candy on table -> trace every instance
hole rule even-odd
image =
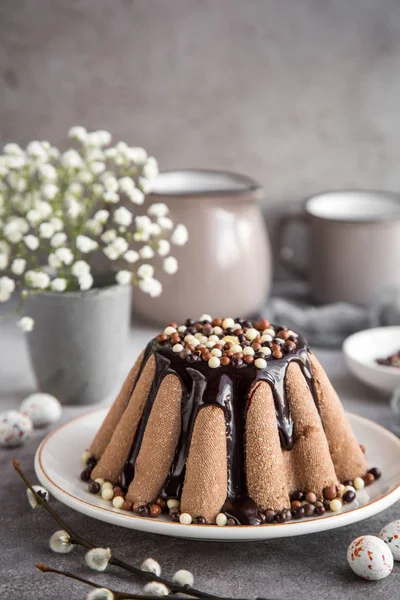
[[[356,575],[367,580],[376,581],[386,577],[393,571],[393,556],[390,549],[383,540],[375,536],[369,535],[357,537],[349,546],[347,552],[347,559],[350,567]]]
[[[14,410],[10,410],[0,415],[0,446],[12,448],[22,445],[30,437],[33,427],[31,419],[26,415]]]

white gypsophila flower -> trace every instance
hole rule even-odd
[[[147,594],[151,596],[168,596],[170,591],[164,583],[153,581],[146,584],[143,589],[144,594]]]
[[[85,254],[89,253],[97,249],[98,247],[98,243],[90,238],[84,235],[78,235],[76,241],[76,245],[79,251]]]
[[[49,200],[53,200],[57,194],[59,190],[58,186],[52,183],[45,183],[42,187],[41,189],[43,196]]]
[[[56,278],[51,281],[51,282],[50,286],[53,291],[58,292],[63,292],[66,290],[67,284],[67,280],[63,278]]]
[[[18,144],[14,143],[8,143],[4,146],[3,151],[5,154],[18,155],[25,155],[24,151]]]
[[[22,239],[24,234],[29,230],[29,226],[28,222],[24,219],[20,217],[15,217],[8,222],[3,228],[3,232],[8,241],[12,243],[19,243]]]
[[[84,184],[87,184],[85,185],[92,183],[93,179],[94,179],[93,175],[91,171],[87,169],[82,169],[84,170],[79,171],[78,176],[79,180]]]
[[[173,223],[171,219],[167,217],[159,217],[157,220],[157,222],[161,228],[167,230],[171,230],[173,227]]]
[[[46,161],[48,158],[48,154],[42,142],[36,141],[31,141],[28,145],[26,149],[27,154],[31,155],[30,156],[39,160]]]
[[[104,176],[102,180],[105,190],[109,192],[117,192],[119,188],[118,182],[115,176],[111,174],[108,174]]]
[[[27,248],[31,250],[31,251],[35,251],[39,246],[39,239],[35,236],[30,234],[30,235],[25,236],[23,239]]]
[[[117,237],[112,244],[119,254],[120,255],[124,253],[128,250],[129,245],[127,241],[123,238],[121,237]]]
[[[39,229],[39,236],[45,239],[49,239],[53,236],[54,232],[54,229],[50,222],[44,222],[40,224]]]
[[[134,181],[131,177],[125,176],[118,180],[119,189],[123,192],[128,194],[129,193],[136,187]]]
[[[0,254],[7,254],[7,256],[10,252],[10,248],[11,249],[8,243],[3,240],[0,240]]]
[[[77,151],[73,149],[69,149],[61,155],[61,162],[65,167],[73,169],[79,169],[83,167],[83,162],[81,157]]]
[[[170,251],[170,245],[169,241],[165,240],[159,240],[158,245],[158,254],[163,257],[167,255]]]
[[[74,181],[75,182],[71,182],[68,187],[68,192],[76,196],[80,196],[81,195],[83,191],[83,187],[81,183]]]
[[[17,258],[15,259],[14,259],[11,266],[11,270],[14,274],[18,275],[22,275],[24,273],[26,266],[26,260],[22,258]],[[0,258],[1,260],[1,256],[0,254]]]
[[[67,196],[66,195],[65,200],[67,207],[67,212],[70,219],[75,220],[82,212],[83,208],[81,204],[77,201],[75,197],[71,196]]]
[[[136,187],[126,193],[128,196],[131,202],[138,205],[142,205],[144,202],[145,196],[143,192]]]
[[[129,147],[125,144],[124,152],[129,160],[139,165],[143,165],[146,161],[148,157],[146,150],[140,147]]]
[[[94,219],[88,219],[86,222],[85,227],[88,232],[93,236],[97,236],[101,234],[103,230],[102,224],[98,221]]]
[[[45,488],[39,485],[34,485],[32,486],[34,490],[41,498],[47,502],[49,502],[49,497],[50,499],[49,493]],[[27,489],[26,494],[27,492],[27,498],[29,503],[32,508],[36,508],[41,505],[40,504],[33,493],[30,489]]]
[[[194,582],[194,578],[193,574],[189,571],[184,569],[180,569],[173,575],[172,582],[177,585],[182,586],[186,586],[193,587]]]
[[[159,217],[164,217],[169,213],[169,209],[167,205],[164,203],[154,203],[149,207],[148,212],[147,210],[148,215],[158,218]]]
[[[139,177],[138,180],[138,184],[143,193],[147,195],[151,192],[153,187],[153,182],[149,179],[144,178],[146,177]]]
[[[97,196],[101,196],[103,195],[105,190],[104,189],[103,185],[102,185],[99,183],[94,183],[92,186],[92,190],[95,195]]]
[[[103,162],[99,161],[94,161],[96,162],[91,163],[90,167],[93,173],[97,175],[102,173],[105,169],[105,165]]]
[[[15,282],[10,278],[6,276],[4,276],[0,278],[0,302],[7,302],[10,298],[15,289]]]
[[[104,150],[105,157],[112,160],[116,158],[118,154],[117,148],[116,147],[112,147]]]
[[[94,281],[92,276],[89,272],[78,277],[78,281],[80,289],[80,290],[85,291],[90,290],[93,285]]]
[[[155,179],[157,176],[159,172],[157,160],[153,156],[149,156],[151,157],[148,157],[147,161],[144,165],[142,171],[143,176],[147,178],[148,179]]]
[[[132,264],[138,261],[140,257],[138,253],[136,251],[132,250],[128,250],[123,256],[126,262]]]
[[[182,246],[186,244],[188,240],[189,234],[188,236],[188,231],[185,225],[179,223],[173,232],[171,238],[171,242],[175,244],[175,245]]]
[[[53,211],[52,207],[48,202],[44,201],[38,201],[35,206],[35,207],[39,214],[42,219],[46,219],[50,217]]]
[[[103,252],[109,260],[113,261],[118,259],[120,255],[116,249],[110,243],[110,245],[104,248],[103,251]]]
[[[65,243],[67,239],[67,235],[63,232],[58,232],[52,237],[50,241],[50,245],[54,248],[56,248],[60,247]]]
[[[142,563],[140,568],[142,571],[152,573],[159,577],[161,576],[161,567],[159,563],[155,560],[151,558],[146,558]]]
[[[24,332],[31,332],[33,329],[34,325],[34,321],[31,317],[25,316],[20,319],[17,324],[20,329]]]
[[[162,230],[160,226],[156,223],[151,223],[151,225],[149,229],[149,232],[151,236],[158,237],[162,234]]]
[[[24,155],[7,155],[6,167],[10,168],[19,169],[24,166],[25,166],[27,161]],[[6,170],[4,174],[7,172]]]
[[[79,277],[87,274],[90,273],[90,267],[89,265],[86,261],[80,260],[76,262],[75,262],[71,268],[71,272],[75,277]]]
[[[105,224],[107,221],[109,217],[110,212],[104,209],[101,209],[95,213],[93,218],[97,221],[102,224]]]
[[[50,221],[51,225],[52,225],[55,232],[60,232],[63,230],[64,226],[62,219],[61,219],[58,217],[52,217]]]
[[[115,596],[114,595],[109,589],[105,588],[96,588],[88,593],[86,599],[87,600],[114,600]]]
[[[106,158],[104,153],[100,147],[96,147],[95,146],[91,147],[88,147],[86,153],[86,158],[88,163],[92,162],[99,161],[103,162]]]
[[[145,245],[139,250],[139,254],[141,258],[146,260],[154,257],[154,252],[152,248],[148,245]]]
[[[145,293],[150,295],[152,298],[160,296],[162,292],[162,287],[161,283],[157,280],[152,278],[147,278],[145,279],[140,279],[138,285],[141,290]]]
[[[84,144],[86,143],[88,134],[86,129],[82,126],[74,126],[69,129],[68,133],[68,137],[72,139],[74,139]]]
[[[148,264],[143,264],[138,268],[137,273],[138,277],[143,278],[149,278],[153,277],[154,273],[154,267]]]
[[[72,251],[68,248],[64,247],[60,247],[55,250],[55,254],[61,261],[63,263],[66,265],[70,265],[73,261],[74,257]]]
[[[132,281],[132,274],[130,271],[124,270],[120,270],[116,275],[116,280],[119,285],[129,285]]]
[[[41,164],[38,166],[38,170],[42,178],[50,182],[54,182],[57,178],[57,172],[53,165],[48,163],[44,163],[46,164]]]
[[[131,224],[133,219],[133,215],[132,214],[128,209],[123,206],[120,206],[114,213],[114,221],[118,224],[125,227],[129,227]]]
[[[8,254],[4,253],[0,253],[0,270],[5,270],[7,267],[9,262],[9,258]]]
[[[101,572],[105,570],[108,564],[111,557],[111,550],[108,548],[94,548],[85,553],[85,561],[89,568],[93,570]]]
[[[75,545],[71,544],[71,539],[69,534],[64,530],[57,530],[51,537],[49,541],[50,548],[54,552],[62,554],[66,554],[72,551]]]
[[[18,192],[22,192],[26,190],[27,184],[25,177],[21,177],[21,176],[19,172],[11,171],[8,176],[7,180],[11,188],[12,188]]]
[[[50,278],[48,274],[42,271],[32,271],[32,270],[25,273],[25,279],[28,285],[33,288],[40,289],[45,289],[49,286]]]
[[[117,233],[115,229],[111,229],[106,231],[101,235],[101,239],[104,243],[108,244],[113,242],[117,237]]]
[[[120,199],[119,195],[115,192],[110,191],[106,191],[103,197],[105,202],[112,204],[116,204],[118,203]]]
[[[26,217],[27,219],[31,225],[36,225],[41,219],[42,218],[38,210],[34,209],[31,209],[27,212]]]
[[[163,262],[163,268],[166,273],[171,275],[175,274],[178,270],[178,262],[176,258],[172,256],[168,256],[170,257],[165,258]]]
[[[103,146],[108,145],[111,141],[111,134],[108,132],[104,130],[100,130],[89,133],[87,139],[87,143],[88,145],[97,146]]]
[[[48,265],[54,269],[59,269],[62,265],[63,264],[61,260],[57,257],[55,253],[50,253],[48,256]]]

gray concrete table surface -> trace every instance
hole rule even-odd
[[[357,536],[365,533],[376,534],[384,524],[400,517],[400,503],[372,518],[343,528],[311,535],[253,543],[216,543],[188,541],[127,530],[86,517],[53,500],[58,512],[76,530],[98,545],[109,546],[123,559],[138,566],[145,557],[153,557],[161,563],[165,575],[170,576],[181,567],[194,572],[196,586],[211,593],[238,598],[260,596],[274,599],[319,600],[343,598],[362,599],[367,594],[370,599],[399,598],[400,564],[395,565],[393,574],[379,583],[369,583],[356,578],[347,566],[346,551],[348,544]],[[84,598],[89,590],[87,586],[50,574],[42,574],[34,568],[35,563],[43,562],[57,568],[62,568],[116,589],[139,592],[144,584],[125,572],[110,567],[105,573],[97,574],[85,567],[82,549],[76,548],[70,555],[60,555],[50,552],[48,538],[58,527],[44,511],[30,509],[26,499],[24,487],[12,468],[11,459],[16,455],[29,476],[35,481],[33,459],[36,448],[49,429],[35,431],[27,445],[12,451],[0,449],[0,463],[2,476],[0,522],[1,555],[0,564],[0,600],[33,599],[51,600],[57,598],[76,600]],[[23,337],[12,324],[4,324],[0,330],[0,410],[18,408],[20,401],[35,388]],[[341,397],[346,409],[362,415],[390,428],[393,424],[388,402],[353,379],[346,369],[341,352],[337,350],[317,349],[317,354]],[[129,349],[116,383],[116,389],[141,349],[155,330],[136,324],[132,330]],[[86,408],[64,407],[62,422],[85,412]]]

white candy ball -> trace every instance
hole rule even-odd
[[[383,528],[379,534],[379,537],[387,544],[391,551],[393,555],[395,561],[400,561],[400,520],[396,520],[388,524]]]
[[[264,369],[267,367],[267,363],[264,358],[259,358],[254,361],[255,366],[260,369]]]
[[[124,498],[121,496],[115,496],[112,501],[113,507],[119,509],[121,509],[124,503]]]
[[[357,490],[361,490],[365,487],[365,483],[363,479],[360,477],[356,477],[353,481],[353,485],[356,491]]]
[[[29,438],[33,428],[32,420],[26,415],[14,410],[10,410],[0,415],[0,446],[12,448],[22,445]]]
[[[219,342],[219,337],[216,335],[212,335],[209,337],[209,341],[212,342],[217,342],[215,343]]]
[[[177,499],[171,498],[167,500],[167,505],[168,509],[180,508],[180,501]]]
[[[103,499],[107,501],[112,500],[113,496],[114,496],[114,492],[112,488],[113,487],[104,487],[106,488],[102,488],[101,493],[102,500]]]
[[[208,364],[208,366],[211,368],[216,368],[220,367],[220,360],[218,357],[214,356],[213,356],[209,359]]]
[[[214,333],[217,335],[221,335],[223,333],[223,329],[221,327],[217,326],[215,326],[214,329]]]
[[[271,349],[268,347],[264,347],[264,346],[260,348],[260,352],[261,352],[266,356],[270,356],[271,354]]]
[[[28,416],[32,421],[34,427],[45,427],[58,421],[61,417],[62,409],[60,402],[52,395],[44,393],[34,393],[27,397],[22,403],[20,407],[20,412]]]
[[[223,513],[219,513],[216,518],[216,523],[219,527],[223,527],[227,525],[228,520],[227,516]]]
[[[188,513],[182,513],[179,518],[181,524],[188,525],[190,525],[192,522],[192,518],[190,514]]]
[[[233,344],[230,349],[234,354],[237,353],[242,353],[242,349],[241,345],[237,344]]]
[[[202,314],[199,319],[200,322],[207,321],[211,322],[212,321],[212,317],[210,315],[206,314]]]
[[[223,330],[224,329],[226,329],[233,328],[235,324],[235,321],[231,318],[225,318],[222,323]]]
[[[259,331],[253,328],[249,328],[245,333],[246,338],[251,341],[255,339],[255,338],[259,336]]]
[[[347,556],[348,564],[355,574],[362,578],[374,581],[382,579],[388,576],[393,571],[393,556],[389,547],[379,538],[371,535],[367,535],[356,538],[350,545],[347,551]]]
[[[169,326],[164,329],[164,334],[168,335],[169,336],[176,332],[177,331],[175,327]]]
[[[219,358],[222,356],[222,351],[218,349],[212,349],[211,352],[212,355]]]
[[[182,332],[186,331],[187,327],[184,325],[182,325],[178,327],[178,332],[180,333],[184,333]]]
[[[178,353],[182,351],[184,348],[182,344],[178,343],[174,345],[172,349],[174,353]]]
[[[252,357],[255,353],[254,349],[252,347],[248,346],[249,347],[245,347],[242,352],[244,356],[245,355],[252,355]]]

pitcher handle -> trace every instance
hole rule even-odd
[[[282,265],[295,275],[302,279],[306,279],[308,275],[308,270],[306,266],[298,264],[294,258],[296,252],[288,245],[285,242],[289,228],[295,223],[300,224],[305,227],[309,227],[309,219],[305,214],[288,215],[281,218],[278,224],[278,238],[280,242],[279,249],[279,258]]]

